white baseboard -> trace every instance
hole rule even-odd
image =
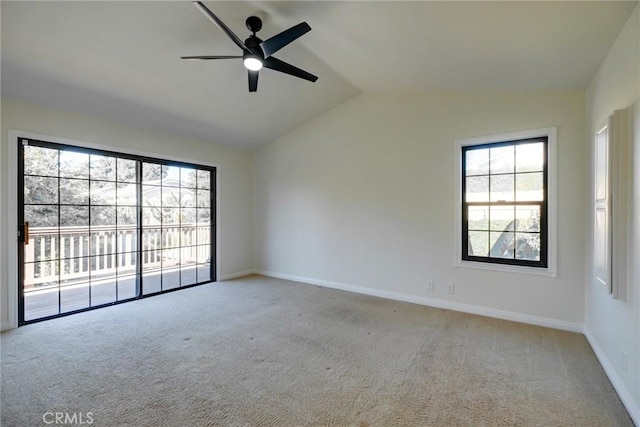
[[[636,426],[640,426],[640,407],[631,394],[619,376],[613,365],[602,349],[589,329],[585,325],[584,334],[591,347],[613,386]]]
[[[238,278],[253,274],[255,273],[255,270],[251,269],[247,270],[241,271],[238,272],[221,275],[218,280],[222,281],[235,279]]]
[[[257,269],[253,273],[297,282],[321,286],[362,294],[428,306],[473,314],[557,329],[573,332],[582,333],[584,325],[580,324],[536,316],[501,310],[444,300],[413,295],[347,284],[292,275]]]

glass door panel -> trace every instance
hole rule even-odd
[[[212,229],[211,225],[213,190],[211,171],[193,167],[162,165],[152,162],[144,162],[142,166],[143,174],[142,208],[143,246],[145,248],[143,272],[143,288],[145,293],[159,292],[192,285],[212,280],[211,247]]]
[[[24,315],[25,321],[59,314],[59,293],[60,285],[58,249],[59,235],[59,204],[58,150],[39,147],[25,146],[24,151],[23,200],[23,223],[28,223],[31,235],[38,233],[38,239],[32,238],[28,245],[24,245],[23,258],[24,265],[23,272]]]

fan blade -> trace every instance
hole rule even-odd
[[[180,57],[181,59],[186,60],[203,60],[222,59],[233,59],[242,58],[242,56],[231,56],[221,55],[213,56],[209,55],[211,56],[184,56]]]
[[[259,71],[256,71],[248,70],[248,76],[249,92],[255,92],[257,91],[258,79]]]
[[[270,56],[282,48],[303,35],[311,30],[311,28],[305,21],[284,31],[262,42],[260,45],[264,54],[265,58]]]
[[[318,77],[294,66],[278,59],[274,57],[269,57],[264,60],[263,66],[270,69],[284,73],[313,82],[317,81]]]
[[[233,33],[231,29],[226,26],[221,20],[202,3],[199,1],[193,1],[192,3],[207,17],[223,31],[236,45],[246,52],[251,52],[238,36]]]

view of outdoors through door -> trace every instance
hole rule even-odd
[[[21,140],[19,186],[23,189],[18,206],[19,223],[23,224],[20,260],[22,266],[19,314],[21,323],[47,318],[215,280],[214,267],[215,217],[214,200],[215,168],[179,163],[83,148],[65,146],[41,141]]]
[[[145,285],[143,290],[144,295],[211,280],[211,173],[207,170],[202,170],[144,162],[142,178],[143,276]]]

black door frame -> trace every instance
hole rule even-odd
[[[18,281],[18,326],[39,322],[123,303],[189,288],[217,281],[216,273],[217,269],[217,167],[186,162],[165,159],[133,154],[48,141],[27,137],[17,136],[17,199],[18,249],[17,253],[18,267],[17,277]],[[43,317],[35,319],[25,320],[24,287],[24,267],[25,263],[24,248],[24,151],[25,145],[34,145],[39,147],[101,155],[110,156],[137,161],[136,173],[137,197],[137,226],[136,295],[135,297],[66,312],[60,314],[60,293],[58,289],[58,314]],[[142,170],[141,165],[145,162],[154,163],[167,166],[192,167],[210,171],[210,208],[211,212],[210,227],[210,280],[144,295],[143,291],[142,256],[143,249],[142,244]]]

